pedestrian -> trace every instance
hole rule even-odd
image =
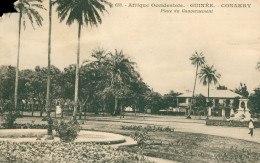
[[[251,118],[249,124],[249,128],[250,132],[247,134],[251,134],[251,136],[253,136],[253,132],[254,126],[252,119]]]

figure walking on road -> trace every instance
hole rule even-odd
[[[253,132],[254,126],[252,119],[251,118],[249,124],[249,128],[250,132],[247,134],[251,134],[251,136],[253,136]]]

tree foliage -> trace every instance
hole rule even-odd
[[[218,73],[217,72],[213,65],[211,66],[205,65],[207,66],[204,66],[201,70],[199,77],[200,77],[200,82],[204,83],[202,84],[204,85],[208,85],[208,99],[209,97],[209,88],[210,84],[214,83],[215,85],[218,81],[218,79],[222,76]]]
[[[219,85],[217,88],[217,90],[228,90],[228,88],[224,85]]]
[[[254,93],[252,93],[249,97],[249,106],[251,114],[258,113],[259,115],[260,111],[260,88],[256,88],[254,91]]]
[[[88,111],[98,113],[105,112],[117,115],[125,108],[129,106],[143,113],[146,109],[151,109],[152,113],[158,113],[160,109],[163,109],[177,106],[177,96],[180,94],[171,90],[168,94],[163,95],[150,89],[148,85],[144,82],[137,69],[136,63],[121,50],[116,50],[112,52],[107,51],[101,48],[97,48],[92,51],[90,60],[83,61],[83,64],[78,68],[80,69],[78,106],[79,114]],[[33,70],[27,69],[20,71],[19,88],[20,93],[18,102],[18,106],[23,105],[23,108],[31,108],[37,106],[43,111],[45,111],[46,97],[47,91],[46,91],[48,68],[44,67],[36,66]],[[54,66],[51,66],[50,76],[52,83],[50,89],[50,105],[51,109],[55,109],[55,106],[59,103],[60,106],[69,112],[73,110],[74,105],[75,73],[76,65],[70,65],[61,70]],[[14,89],[15,67],[9,66],[1,66],[0,69],[1,74],[0,83],[0,93],[1,107],[5,107],[6,109],[11,108],[12,102],[10,102],[14,96],[13,91],[8,91]],[[30,107],[29,105],[35,105]]]

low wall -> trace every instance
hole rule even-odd
[[[225,126],[240,127],[248,127],[249,123],[248,121],[229,121],[219,120],[215,120],[207,119],[206,121],[206,125],[217,126]],[[253,122],[255,127],[256,128],[260,128],[260,121],[255,121]]]

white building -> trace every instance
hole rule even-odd
[[[209,98],[212,102],[212,106],[210,107],[208,107],[208,116],[211,116],[212,114],[212,109],[215,109],[216,112],[220,114],[217,115],[220,116],[220,115],[224,117],[227,116],[234,114],[234,100],[237,98],[242,99],[242,96],[229,90],[210,90],[209,93]],[[187,92],[177,96],[177,106],[180,107],[188,109],[189,108],[191,104],[192,92]],[[206,90],[197,90],[199,91],[195,91],[195,95],[193,96],[197,96],[201,94],[203,96],[207,99],[208,95],[208,91]],[[243,105],[243,101],[240,100],[239,107],[239,109],[241,105]],[[246,104],[245,108],[247,108],[247,103],[244,103],[245,104]]]

